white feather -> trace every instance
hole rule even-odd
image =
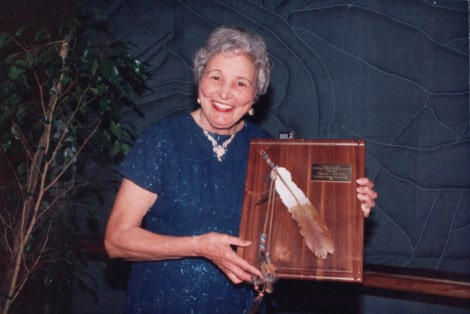
[[[323,259],[327,257],[328,253],[333,254],[334,250],[333,240],[329,232],[325,222],[316,208],[305,195],[303,191],[293,182],[291,173],[285,167],[275,167],[272,174],[275,179],[275,188],[280,197],[282,202],[291,214],[293,218],[299,225],[301,234],[304,238],[307,246],[316,256]]]

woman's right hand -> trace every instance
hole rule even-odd
[[[250,264],[245,260],[237,255],[233,248],[234,247],[246,247],[251,245],[251,241],[247,241],[230,235],[213,232],[197,236],[197,255],[204,257],[212,261],[218,268],[222,270],[232,283],[237,284],[244,282],[251,282],[253,277],[262,278],[261,272],[255,267]]]
[[[230,235],[212,232],[198,236],[175,237],[157,234],[141,228],[142,219],[158,196],[138,186],[129,180],[124,179],[115,201],[107,226],[105,236],[105,247],[110,258],[122,258],[134,261],[152,261],[193,257],[202,257],[210,260],[225,273],[234,285],[244,281],[251,282],[254,277],[262,278],[261,272],[236,254],[232,247],[247,247],[252,243]]]

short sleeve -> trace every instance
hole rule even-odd
[[[162,183],[163,160],[165,149],[165,139],[168,138],[162,128],[157,123],[143,132],[134,145],[125,159],[120,165],[118,169],[119,173],[139,186],[145,189],[157,194],[161,191]]]

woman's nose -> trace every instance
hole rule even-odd
[[[222,99],[226,99],[230,98],[231,94],[231,88],[230,84],[226,83],[222,85],[220,91],[220,95]]]

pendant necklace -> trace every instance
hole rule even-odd
[[[204,134],[208,139],[211,143],[213,148],[213,152],[215,153],[218,160],[220,162],[222,161],[222,157],[226,154],[227,146],[231,143],[234,138],[236,133],[232,134],[228,139],[221,144],[218,144],[217,140],[207,131],[203,129]]]

